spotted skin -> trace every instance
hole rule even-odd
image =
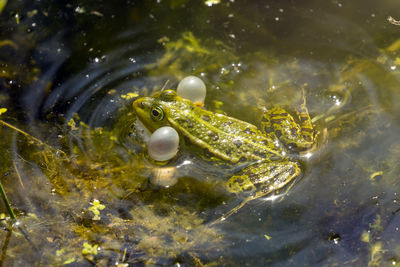
[[[254,199],[285,187],[289,183],[294,180],[292,179],[299,175],[301,171],[297,162],[285,161],[276,161],[271,162],[260,162],[255,169],[254,166],[249,166],[245,168],[237,175],[232,176],[227,183],[227,186],[230,191],[237,194],[244,192],[249,193]]]
[[[230,117],[203,109],[195,105],[189,100],[183,99],[176,95],[172,99],[170,95],[167,102],[162,95],[164,91],[151,97],[147,97],[136,100],[134,104],[134,108],[139,118],[148,129],[152,132],[162,126],[170,126],[177,130],[180,135],[189,139],[194,147],[206,148],[217,158],[230,163],[245,162],[249,162],[271,158],[278,159],[284,159],[285,155],[284,148],[277,146],[279,140],[275,137],[267,137],[255,126],[249,123]],[[164,118],[160,121],[155,121],[150,117],[152,107],[158,107],[164,111]]]
[[[227,191],[237,194],[246,194],[248,198],[241,204],[226,215],[231,215],[249,201],[287,188],[301,172],[299,164],[289,157],[291,150],[305,150],[313,145],[315,138],[313,126],[307,109],[303,90],[302,101],[296,111],[299,123],[286,111],[279,107],[274,107],[268,110],[263,116],[260,129],[251,124],[222,114],[218,114],[198,107],[189,100],[183,99],[171,90],[166,90],[149,97],[141,98],[135,101],[133,106],[138,117],[147,128],[152,132],[163,126],[170,126],[177,130],[186,145],[190,146],[193,151],[199,151],[198,155],[212,162],[222,161],[228,164],[240,164],[245,167],[229,178],[226,184]],[[151,116],[153,109],[164,113],[156,118]]]
[[[292,115],[291,115],[282,108],[278,107],[274,107],[268,110],[264,115],[261,122],[262,127],[265,133],[270,135],[272,134],[278,137],[281,142],[288,147],[301,151],[309,149],[315,143],[315,133],[306,105],[304,90],[302,88],[302,101],[297,108],[295,115],[298,117],[299,123],[296,122]]]

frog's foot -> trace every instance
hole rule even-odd
[[[323,129],[317,132],[316,132],[314,144],[306,150],[302,151],[299,152],[299,158],[308,162],[313,162],[317,161],[322,158],[322,157],[326,152],[328,141],[328,130],[327,128],[323,128]]]
[[[262,162],[251,165],[242,170],[240,174],[232,176],[227,183],[227,190],[235,194],[244,193],[251,194],[242,203],[232,209],[217,220],[211,223],[210,226],[223,221],[238,211],[244,206],[251,201],[274,193],[278,193],[282,194],[288,191],[294,183],[296,177],[298,177],[301,171],[298,163],[289,161],[281,161],[277,162]]]
[[[316,136],[306,105],[306,102],[303,87],[302,89],[302,99],[299,105],[296,109],[296,115],[298,118],[299,123],[296,122],[292,115],[282,108],[278,107],[274,107],[268,110],[264,115],[262,119],[262,129],[267,136],[272,134],[276,136],[291,150],[303,151],[313,146]]]
[[[300,145],[297,141],[296,145],[303,150],[307,149],[313,146],[314,145],[317,134],[317,133],[314,129],[306,104],[305,91],[303,86],[301,89],[302,96],[301,94],[301,100],[300,104],[297,108],[296,111],[296,115],[298,116],[300,123],[299,122],[300,130],[298,137],[299,135]]]

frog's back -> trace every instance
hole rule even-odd
[[[277,138],[273,139],[268,138],[255,126],[249,123],[230,117],[208,111],[191,104],[191,102],[181,101],[177,101],[169,105],[168,122],[192,143],[205,150],[204,152],[234,163],[241,161],[243,162],[255,160],[276,160],[284,157],[282,148],[280,147]]]

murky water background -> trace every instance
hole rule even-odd
[[[110,2],[86,1],[67,3],[44,1],[32,3],[10,2],[0,16],[0,54],[0,108],[8,108],[0,119],[31,135],[27,136],[3,125],[1,129],[1,180],[19,219],[20,229],[11,230],[5,206],[1,203],[2,220],[0,261],[3,266],[44,265],[110,265],[131,266],[150,264],[197,266],[207,265],[252,266],[374,266],[399,265],[400,249],[398,205],[400,138],[399,134],[400,94],[400,27],[389,23],[388,16],[400,19],[399,3],[395,1],[250,1],[180,1],[125,1]],[[133,99],[161,89],[166,84],[174,89],[181,78],[193,74],[202,77],[207,86],[206,108],[257,124],[262,107],[276,104],[290,106],[299,95],[299,88],[306,84],[307,105],[316,127],[323,137],[311,158],[303,162],[303,175],[286,196],[277,200],[263,199],[253,201],[225,221],[209,228],[209,224],[239,203],[240,199],[225,192],[222,185],[226,172],[183,151],[164,168],[176,167],[176,184],[167,189],[153,184],[150,178],[158,166],[148,158],[145,147],[134,124],[135,118],[131,105]]]

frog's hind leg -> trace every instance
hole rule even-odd
[[[238,175],[235,175],[230,178],[227,183],[227,187],[228,191],[238,194],[245,193],[250,194],[242,203],[232,209],[217,220],[211,223],[210,226],[223,221],[234,214],[244,206],[251,201],[261,197],[267,196],[273,193],[282,194],[286,192],[291,188],[301,171],[298,163],[289,161],[277,161],[275,162],[263,162],[251,165],[242,170]]]
[[[297,123],[293,117],[285,110],[279,107],[274,107],[268,110],[264,115],[262,119],[262,128],[266,135],[269,136],[273,134],[279,138],[288,148],[300,150],[305,150],[309,148],[314,144],[315,132],[306,106],[306,102],[304,88],[302,88],[302,98],[300,103],[296,109],[296,113],[299,123]]]

